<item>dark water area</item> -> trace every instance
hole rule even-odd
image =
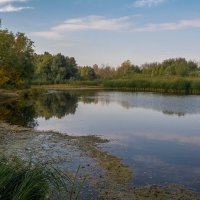
[[[24,100],[21,100],[0,104],[0,119],[7,122],[28,127],[32,127],[38,130],[52,130],[57,131],[71,135],[99,135],[105,138],[109,138],[110,142],[102,146],[106,151],[118,157],[132,169],[134,174],[133,183],[136,187],[148,184],[155,184],[164,185],[173,183],[183,185],[196,191],[200,192],[200,96],[181,96],[144,93],[119,92],[97,91],[73,91],[57,92],[53,91],[49,94]]]

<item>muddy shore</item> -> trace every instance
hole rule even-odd
[[[147,199],[160,199],[164,200],[173,199],[180,199],[187,200],[191,199],[196,200],[200,199],[198,195],[192,191],[176,185],[161,186],[151,185],[139,188],[130,185],[130,180],[134,180],[134,172],[131,171],[129,167],[125,165],[121,159],[102,150],[101,147],[110,141],[96,136],[71,136],[49,131],[42,132],[29,128],[25,128],[0,122],[0,153],[8,158],[17,157],[21,159],[25,162],[31,162],[35,163],[39,162],[44,163],[58,167],[60,169],[68,171],[71,173],[75,173],[76,169],[80,166],[80,170],[79,174],[80,178],[86,177],[86,182],[83,193],[84,198],[93,197],[92,199],[136,199],[140,200]]]

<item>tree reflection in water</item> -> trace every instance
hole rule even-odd
[[[78,97],[76,94],[70,93],[60,92],[57,92],[46,95],[43,95],[35,97],[32,97],[28,99],[21,99],[16,101],[12,101],[1,104],[0,105],[0,120],[3,121],[13,124],[19,125],[21,126],[34,128],[37,124],[36,118],[41,117],[46,118],[44,119],[49,119],[53,117],[59,118],[59,119],[69,114],[74,114],[78,105]]]

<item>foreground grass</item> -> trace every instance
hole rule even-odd
[[[71,177],[65,173],[61,172],[56,169],[41,165],[38,164],[34,166],[30,164],[27,165],[22,163],[21,161],[17,159],[10,161],[4,158],[0,158],[0,199],[7,200],[46,200],[55,199],[59,200],[64,199],[70,199],[68,200],[77,199],[79,196],[81,187],[83,182],[79,185],[76,179],[77,178],[77,174],[73,177]]]

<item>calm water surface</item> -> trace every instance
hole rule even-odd
[[[116,92],[94,91],[73,91],[69,92],[55,92],[38,98],[32,99],[32,103],[18,101],[11,104],[4,104],[3,109],[13,109],[16,117],[12,119],[11,123],[34,127],[38,130],[54,130],[73,135],[99,135],[105,138],[111,139],[111,142],[103,146],[105,150],[123,159],[123,162],[127,164],[134,172],[134,178],[133,182],[136,186],[148,184],[168,184],[172,183],[181,184],[200,192],[200,96],[174,96],[146,93]],[[1,118],[8,118],[14,114],[6,112],[7,113]]]

